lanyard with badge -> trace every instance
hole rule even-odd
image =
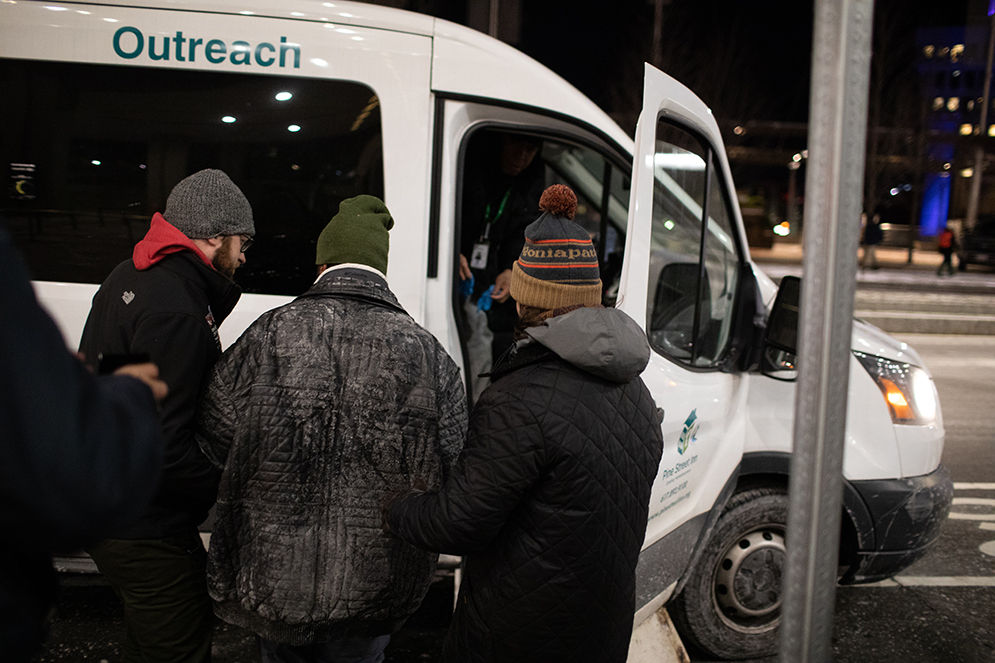
[[[492,216],[491,212],[492,208],[489,202],[485,209],[485,226],[478,242],[474,244],[470,262],[470,267],[474,269],[485,269],[486,267],[490,248],[490,230],[493,222],[501,218],[511,193],[511,188],[509,188],[504,195],[497,208],[496,213]]]

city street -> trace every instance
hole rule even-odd
[[[995,337],[920,335],[897,335],[920,352],[934,377],[940,396],[947,434],[943,460],[955,483],[955,499],[950,519],[943,526],[940,538],[929,554],[893,579],[878,584],[837,587],[834,639],[835,663],[904,663],[995,662],[995,460]],[[692,656],[694,663],[712,662],[713,658]],[[773,656],[762,663],[776,663]]]

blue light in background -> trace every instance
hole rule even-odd
[[[931,237],[936,235],[946,224],[949,206],[951,178],[949,173],[931,173],[926,175],[920,222],[920,235],[924,237]]]

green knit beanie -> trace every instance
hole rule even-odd
[[[388,262],[389,240],[388,231],[393,227],[394,222],[387,207],[379,198],[369,195],[362,195],[342,201],[339,211],[326,226],[318,238],[316,256],[316,265],[332,265],[344,263],[356,263],[373,267],[386,275]]]

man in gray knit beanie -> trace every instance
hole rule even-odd
[[[153,215],[148,233],[134,248],[132,258],[115,267],[95,296],[79,348],[93,366],[110,355],[143,355],[157,365],[170,393],[161,402],[161,423],[167,461],[151,503],[134,523],[110,533],[109,537],[87,549],[123,603],[128,636],[124,660],[169,660],[203,663],[209,662],[214,619],[206,581],[206,553],[197,530],[215,501],[219,475],[199,449],[193,437],[193,420],[203,380],[222,353],[218,328],[237,303],[241,292],[232,278],[254,236],[253,214],[247,198],[224,172],[212,169],[198,171],[178,183],[169,195],[164,213]]]
[[[190,239],[206,239],[218,236],[255,235],[251,206],[242,192],[223,171],[215,169],[205,169],[191,175],[179,182],[170,193],[163,216],[166,220]]]

